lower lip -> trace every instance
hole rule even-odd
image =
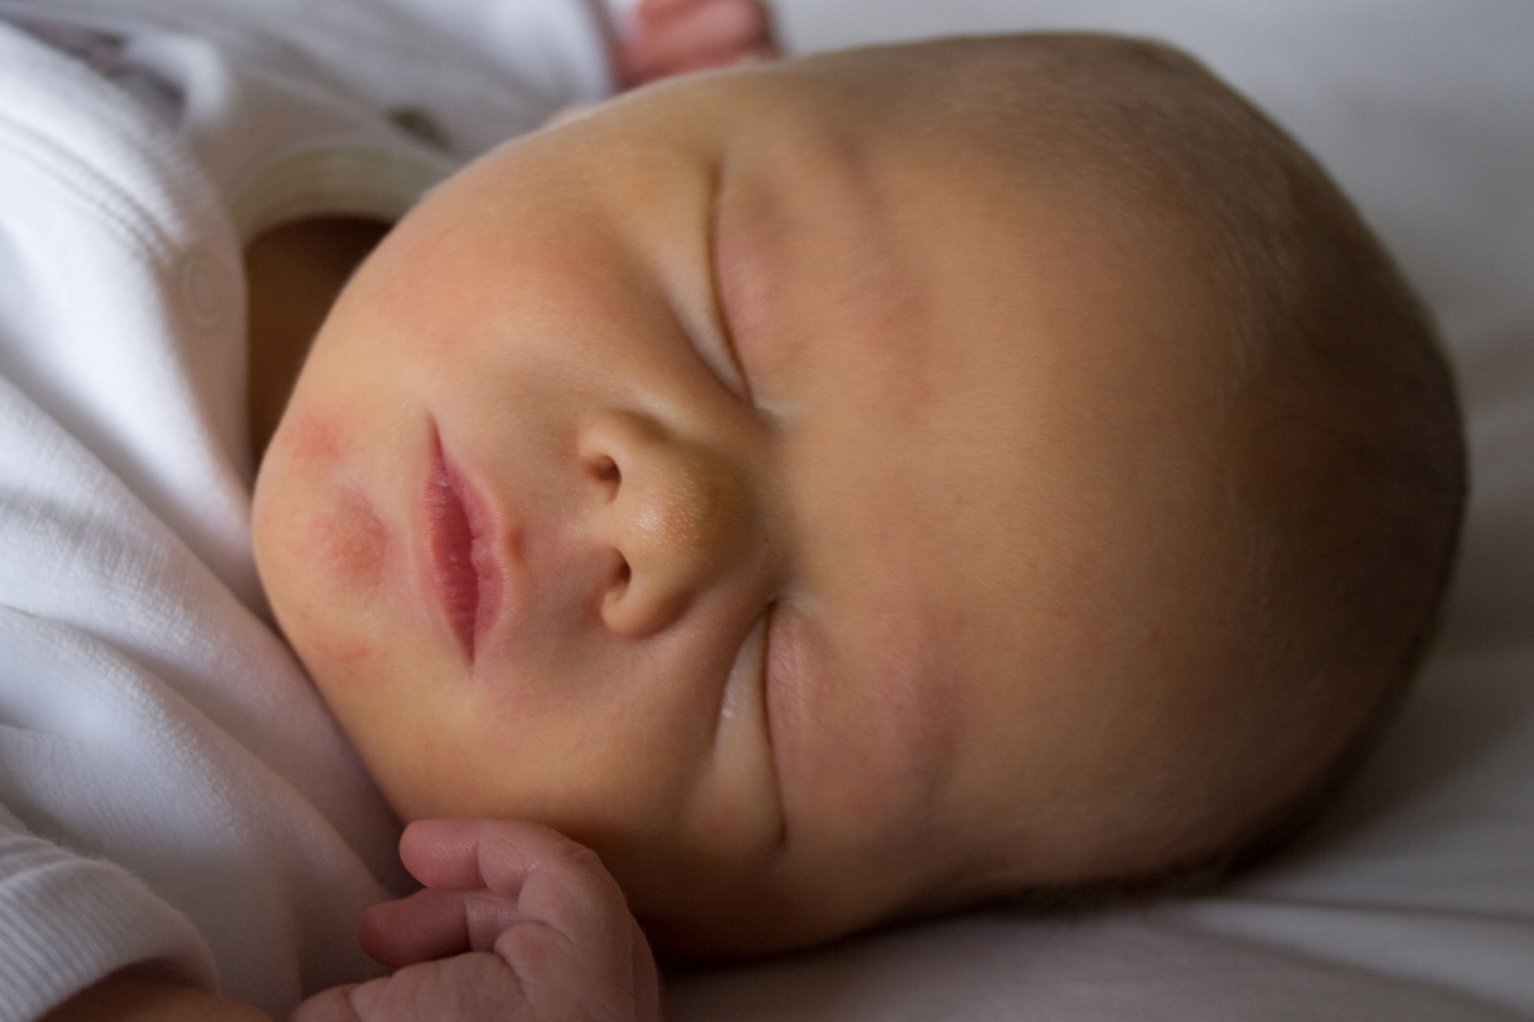
[[[425,495],[430,553],[430,582],[438,602],[444,610],[451,629],[471,663],[482,638],[494,619],[500,596],[500,576],[484,504],[446,456],[439,438],[434,435],[431,468]]]

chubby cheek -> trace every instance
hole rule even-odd
[[[321,680],[321,689],[392,809],[405,821],[444,817],[489,817],[505,815],[496,805],[494,780],[502,773],[503,757],[474,727],[454,726],[455,710],[431,679],[404,671],[396,671],[363,685]]]
[[[387,523],[374,495],[362,484],[350,462],[343,432],[331,421],[312,414],[297,413],[285,419],[263,461],[253,500],[252,531],[255,558],[265,592],[280,626],[311,672],[359,669],[369,657],[371,626],[384,600],[401,543]]]

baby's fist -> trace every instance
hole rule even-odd
[[[426,889],[404,899],[375,907],[364,918],[361,940],[370,954],[397,970],[391,977],[323,992],[300,1005],[292,1022],[407,1022],[605,1020],[616,1022],[659,1022],[659,983],[650,950],[618,887],[594,853],[546,827],[521,822],[441,820],[411,824],[401,840],[401,859]]]
[[[780,55],[768,11],[762,0],[639,0],[626,36],[620,43],[617,56],[618,72],[624,86],[634,86],[675,74],[724,66],[750,59],[773,59]]]

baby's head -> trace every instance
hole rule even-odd
[[[1451,390],[1424,318],[1383,254],[1321,172],[1275,128],[1189,60],[1148,44],[1086,36],[937,42],[762,66],[654,86],[485,157],[437,190],[388,237],[347,287],[316,342],[261,471],[253,519],[259,564],[279,621],[385,793],[403,816],[505,816],[548,822],[597,849],[663,948],[709,954],[769,951],[996,895],[1108,888],[1218,868],[1269,844],[1336,776],[1407,679],[1445,579],[1462,497],[1461,449]]]

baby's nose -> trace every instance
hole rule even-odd
[[[601,619],[617,635],[637,639],[660,632],[681,618],[690,606],[712,586],[728,584],[753,543],[761,543],[761,518],[745,475],[727,455],[705,444],[671,435],[657,421],[637,413],[617,412],[590,419],[581,432],[579,453],[583,467],[601,496],[583,531],[598,550]]]

